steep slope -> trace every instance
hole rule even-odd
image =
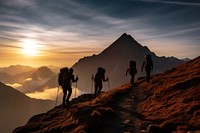
[[[0,73],[0,81],[4,83],[12,83],[12,79],[13,80],[11,77],[13,76],[7,73]]]
[[[55,76],[40,86],[35,90],[37,91],[44,91],[42,90],[53,88],[58,86],[58,75]]]
[[[111,133],[122,132],[139,132],[142,130],[146,130],[149,125],[153,124],[159,133],[172,133],[193,130],[200,130],[200,99],[197,97],[200,93],[200,81],[199,83],[200,75],[200,57],[195,59],[182,65],[178,66],[166,71],[163,73],[152,76],[150,83],[146,83],[144,78],[140,78],[136,81],[136,85],[132,88],[128,83],[122,86],[101,94],[101,95],[95,98],[90,97],[93,95],[86,94],[76,99],[72,100],[66,109],[63,109],[59,106],[44,114],[33,116],[25,126],[15,129],[14,133],[23,132],[74,132],[93,132],[98,133],[107,132]]]
[[[182,65],[173,68],[169,70],[162,74],[154,75],[150,83],[151,84],[143,83],[144,80],[140,80],[141,84],[139,89],[138,89],[140,96],[142,100],[138,107],[138,112],[143,115],[146,120],[148,122],[160,125],[163,129],[169,132],[176,129],[178,125],[179,126],[185,126],[191,129],[194,128],[200,127],[200,101],[199,97],[200,91],[200,57],[197,58]]]
[[[26,123],[28,119],[31,116],[40,113],[44,112],[53,107],[54,103],[54,102],[46,100],[40,100],[32,99],[28,97],[22,93],[0,82],[0,103],[1,107],[0,114],[1,114],[0,121],[0,132],[3,133],[10,133],[13,129]]]
[[[135,60],[137,64],[138,73],[137,77],[145,74],[140,72],[144,57],[147,54],[151,54],[154,64],[154,68],[153,72],[154,74],[168,69],[172,67],[180,64],[184,62],[183,61],[173,57],[168,58],[164,57],[158,57],[145,46],[143,46],[136,41],[130,36],[125,33],[120,37],[107,48],[102,52],[98,55],[94,55],[90,57],[86,57],[79,60],[73,67],[75,69],[74,73],[78,75],[80,80],[79,81],[78,85],[80,90],[88,91],[91,87],[91,76],[96,73],[98,67],[100,66],[105,68],[106,70],[106,74],[110,79],[110,86],[115,87],[125,83],[129,81],[129,78],[123,78],[121,77],[125,77],[125,73],[128,67],[130,59],[131,60]],[[107,85],[103,85],[105,89],[108,89]]]

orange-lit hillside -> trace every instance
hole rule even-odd
[[[181,132],[192,130],[200,130],[200,101],[199,97],[200,91],[200,57],[197,58],[182,65],[175,67],[160,74],[154,75],[151,79],[150,83],[146,83],[144,77],[137,80],[135,87],[131,87],[129,83],[111,90],[102,94],[96,98],[91,98],[90,94],[83,95],[76,99],[73,99],[68,107],[63,109],[59,106],[51,110],[44,114],[37,115],[31,118],[25,126],[17,128],[14,132],[78,132],[82,131],[99,133],[106,132],[112,133],[121,132],[140,132],[147,129],[147,127],[151,124],[155,125],[162,133]]]

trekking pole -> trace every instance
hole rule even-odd
[[[92,73],[92,79],[91,77],[92,82],[91,91],[91,95],[92,93],[93,85],[93,81],[94,77]]]
[[[58,86],[57,95],[56,99],[55,106],[57,105],[58,96],[59,92],[59,84]]]
[[[109,80],[107,81],[108,83],[109,91],[110,89],[110,85]]]
[[[76,94],[77,86],[77,82],[76,80],[75,92],[75,97],[76,99]],[[76,77],[78,77],[77,75]]]

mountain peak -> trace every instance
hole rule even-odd
[[[142,45],[137,42],[132,36],[127,34],[128,33],[124,33],[112,44],[115,45],[122,45],[126,47],[128,46],[129,47],[142,47]]]
[[[49,69],[49,68],[45,66],[41,66],[41,68],[40,66],[36,72],[32,74],[32,78],[35,79],[40,79],[43,78],[41,79],[52,77],[56,75]]]
[[[130,35],[126,34],[128,33],[124,33],[116,40],[122,40],[130,38]]]
[[[128,36],[127,33],[124,33],[120,36]]]
[[[132,53],[131,51],[135,50],[138,51],[143,51],[143,49],[142,45],[137,42],[132,36],[127,34],[128,33],[123,33],[117,40],[112,43],[109,47],[104,50],[101,54],[110,55],[110,53],[117,54],[122,52],[129,53],[129,52]],[[148,52],[150,52],[149,50]]]
[[[38,68],[38,71],[51,71],[48,67],[44,66],[42,66]]]

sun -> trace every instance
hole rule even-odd
[[[37,42],[37,41],[29,39],[26,39],[22,41],[22,50],[25,55],[32,56],[37,56],[39,53],[39,46]]]

